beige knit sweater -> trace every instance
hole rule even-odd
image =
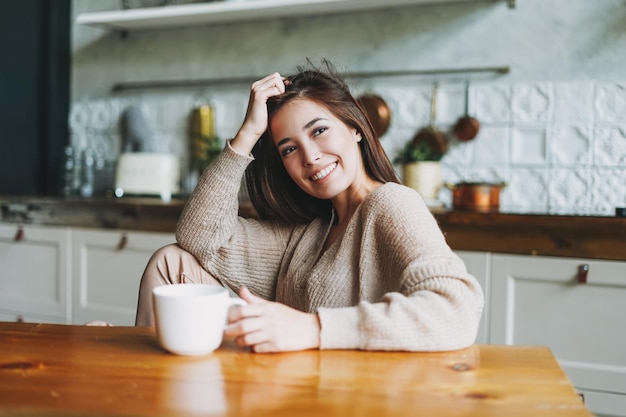
[[[252,159],[237,153],[228,146],[218,159],[205,170],[187,204],[177,227],[177,240],[180,246],[193,254],[210,274],[235,291],[245,284],[253,293],[265,299],[277,301],[306,312],[317,312],[321,325],[321,349],[347,349],[433,351],[463,348],[474,343],[483,306],[483,294],[479,284],[467,271],[464,264],[449,248],[435,220],[419,195],[410,188],[392,183],[385,184],[372,192],[358,208],[343,234],[322,254],[322,248],[331,224],[320,219],[305,225],[288,226],[238,217],[238,192],[245,169]]]

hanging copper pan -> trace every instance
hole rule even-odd
[[[391,119],[391,110],[383,98],[378,95],[371,93],[367,93],[357,98],[357,102],[362,106],[374,128],[375,132],[380,139],[387,131],[390,125]]]
[[[426,160],[440,160],[447,151],[448,149],[448,141],[444,133],[435,126],[437,105],[438,88],[438,84],[434,82],[432,93],[430,115],[430,124],[418,130],[412,140],[413,147],[417,148],[424,145],[429,150],[429,154]]]
[[[472,140],[476,137],[480,128],[480,124],[478,119],[469,115],[469,82],[466,82],[465,87],[465,114],[459,118],[457,122],[453,128],[453,133],[456,138],[460,141],[464,142]]]

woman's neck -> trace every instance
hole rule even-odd
[[[360,205],[370,192],[383,184],[383,183],[371,181],[367,187],[361,187],[356,193],[354,190],[350,193],[347,191],[333,200],[333,206],[334,216],[332,225],[324,243],[323,252],[325,252],[338,238],[344,234],[352,217]]]
[[[351,187],[344,192],[332,199],[332,203],[335,214],[335,220],[334,225],[338,225],[347,224],[354,213],[365,198],[375,189],[383,184],[380,182],[372,180],[358,187]]]

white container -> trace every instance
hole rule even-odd
[[[443,185],[442,181],[441,164],[439,161],[422,161],[420,162],[408,163],[403,166],[403,181],[405,185],[417,191],[424,199],[428,205],[436,205],[438,202],[438,194]]]

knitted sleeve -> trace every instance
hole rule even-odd
[[[389,280],[393,290],[385,293],[380,300],[361,301],[357,306],[331,309],[321,308],[317,312],[322,326],[321,349],[343,349],[433,351],[452,350],[466,347],[474,343],[483,307],[483,294],[479,284],[467,271],[463,262],[449,247],[434,218],[419,195],[407,187],[393,185],[369,200],[360,214],[363,218],[362,252],[359,259],[361,271],[371,271],[370,275],[361,272],[361,288],[366,289],[377,285],[373,280]]]
[[[290,232],[287,228],[254,219],[246,219],[238,216],[239,199],[238,194],[242,178],[246,168],[253,158],[238,154],[228,145],[213,163],[205,169],[186,205],[177,225],[176,238],[179,245],[195,256],[205,269],[224,284],[236,291],[244,284],[255,294],[266,299],[274,299],[276,279],[280,264]]]

